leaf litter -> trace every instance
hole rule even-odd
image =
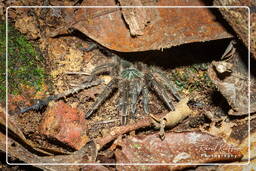
[[[217,115],[214,111],[215,107],[210,107],[205,100],[207,105],[196,103],[192,105],[186,101],[174,111],[170,112],[160,107],[155,97],[151,95],[151,101],[157,102],[152,105],[154,113],[149,116],[144,116],[139,114],[139,119],[132,121],[128,125],[120,126],[116,114],[116,110],[113,103],[117,97],[113,95],[99,110],[96,115],[89,120],[86,120],[80,117],[97,96],[98,92],[102,90],[102,85],[94,88],[82,91],[82,92],[63,99],[58,102],[53,102],[52,106],[43,113],[34,112],[30,112],[31,121],[35,115],[40,119],[40,124],[45,128],[41,131],[46,133],[47,137],[41,141],[48,141],[48,148],[42,146],[43,143],[35,143],[31,137],[39,130],[30,131],[23,133],[30,124],[27,117],[23,125],[12,123],[12,119],[17,119],[15,122],[23,121],[21,116],[10,116],[10,125],[9,129],[27,145],[25,147],[22,142],[10,136],[8,144],[9,151],[9,155],[22,161],[28,163],[36,163],[40,162],[51,163],[63,163],[67,162],[82,163],[101,163],[99,156],[104,156],[113,162],[129,163],[134,162],[142,163],[161,162],[167,163],[194,162],[198,163],[239,161],[245,153],[240,150],[237,142],[230,141],[231,131],[236,125],[231,118],[230,125],[224,118],[216,119]],[[109,61],[101,50],[95,50],[91,52],[84,52],[80,47],[88,47],[89,43],[69,33],[67,28],[72,27],[65,22],[72,22],[73,9],[68,9],[56,11],[51,9],[45,13],[45,19],[39,16],[44,12],[36,9],[32,18],[28,15],[28,11],[20,9],[16,12],[12,11],[13,15],[13,21],[17,21],[17,28],[31,39],[38,39],[40,48],[45,54],[48,64],[46,67],[52,79],[54,89],[49,89],[49,94],[57,94],[62,93],[72,88],[71,84],[77,84],[81,83],[81,76],[65,74],[68,72],[88,72],[92,68],[100,63]],[[110,170],[114,168],[101,166],[68,166],[64,167],[56,166],[35,166],[44,169],[56,170],[60,169],[65,170],[89,169]],[[139,169],[149,170],[160,169],[174,170],[184,168],[189,166],[143,166],[139,167],[131,166],[116,166],[115,169],[119,170],[126,169],[126,170]],[[201,125],[194,127],[189,126],[193,119],[202,117],[209,107],[213,114],[212,122],[207,121]],[[79,133],[74,136],[82,139],[84,138],[78,134],[83,133],[86,140],[82,144],[76,143],[75,138],[70,134],[70,129],[76,129],[80,123],[85,127],[78,131]],[[145,26],[133,31],[131,35],[144,36]],[[218,132],[225,131],[227,124],[230,131],[225,137]],[[1,150],[5,152],[4,143],[4,135],[1,134]],[[31,20],[30,25],[23,25],[19,24],[23,17],[24,22]],[[192,91],[199,93],[194,99],[206,98],[196,90]],[[52,117],[59,117],[59,120],[52,119],[46,122],[50,112]],[[75,149],[70,149],[70,145],[68,141],[76,145]],[[132,22],[131,18],[125,17],[125,22]],[[68,6],[73,2],[61,2]],[[3,127],[6,127],[4,120],[0,122]],[[65,115],[66,112],[68,118],[57,116],[60,115]],[[112,151],[113,155],[107,155],[107,151]],[[131,11],[121,14],[128,16]],[[54,21],[56,21],[60,24],[57,28]],[[51,3],[57,5],[59,2],[52,1]],[[86,79],[86,75],[82,75],[82,79]],[[206,70],[200,70],[199,75]],[[103,77],[103,79],[109,80],[111,78]],[[217,126],[221,120],[221,127]],[[28,33],[29,29],[35,30]],[[175,132],[169,130],[174,128]],[[205,41],[204,38],[198,41]],[[182,110],[186,108],[186,113]],[[242,124],[246,126],[246,121]],[[34,127],[35,130],[40,127]],[[29,147],[32,151],[27,150]],[[90,36],[91,32],[86,36]],[[179,132],[175,130],[183,130]]]

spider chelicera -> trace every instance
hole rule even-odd
[[[108,73],[112,78],[110,82],[106,86],[103,91],[99,94],[95,101],[89,109],[85,115],[85,118],[89,118],[92,114],[96,112],[98,109],[106,100],[112,93],[116,88],[119,95],[119,99],[117,103],[117,107],[121,118],[121,123],[122,125],[127,123],[127,119],[130,114],[136,114],[136,107],[140,96],[142,96],[142,103],[144,112],[147,114],[150,112],[148,107],[149,101],[148,95],[150,89],[158,95],[158,96],[169,110],[174,110],[174,107],[172,103],[173,97],[176,101],[180,101],[180,97],[176,89],[166,77],[161,72],[157,71],[151,71],[147,66],[147,65],[141,62],[133,63],[123,59],[116,55],[113,55],[113,62],[103,64],[95,67],[86,82],[74,89],[72,89],[65,93],[57,95],[50,96],[42,100],[38,100],[36,104],[30,107],[25,108],[21,110],[21,114],[29,110],[40,110],[42,107],[47,105],[49,101],[59,99],[66,96],[70,94],[76,93],[81,90],[87,88],[98,85],[102,82],[96,77],[100,75]]]

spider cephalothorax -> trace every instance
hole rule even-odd
[[[115,89],[117,89],[119,94],[119,100],[117,104],[118,108],[121,118],[121,124],[126,124],[129,114],[136,114],[136,106],[139,97],[142,93],[142,100],[143,108],[145,113],[149,113],[148,106],[148,99],[149,89],[155,92],[165,104],[169,110],[174,110],[174,106],[172,104],[170,94],[171,93],[176,100],[180,100],[179,94],[161,73],[158,73],[159,77],[158,79],[154,76],[153,72],[148,69],[145,64],[139,62],[135,64],[120,58],[118,56],[114,56],[114,61],[111,63],[107,63],[96,67],[92,72],[91,81],[95,79],[97,75],[103,74],[108,72],[112,77],[112,80],[108,83],[102,93],[99,95],[94,103],[87,112],[85,116],[87,118],[91,116],[101,105],[109,96],[113,91]]]

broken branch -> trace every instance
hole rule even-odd
[[[126,125],[114,128],[108,135],[102,138],[96,139],[97,149],[100,150],[103,146],[117,138],[121,135],[141,128],[148,127],[153,125],[157,128],[160,128],[160,130],[166,127],[172,127],[176,125],[183,120],[192,112],[187,105],[188,99],[189,98],[185,98],[180,101],[176,106],[176,110],[163,115],[156,116],[150,115],[151,117],[141,120],[133,124]],[[165,125],[160,123],[164,121]],[[160,131],[160,135],[161,137],[161,133]]]

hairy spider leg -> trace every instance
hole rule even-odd
[[[175,84],[169,79],[164,75],[158,71],[157,72],[162,79],[163,79],[164,83],[163,83],[168,92],[172,92],[171,93],[176,100],[179,101],[180,101],[181,98],[178,92],[176,87],[174,86]]]
[[[121,117],[121,125],[125,125],[127,122],[127,118],[129,111],[129,81],[127,80],[120,80],[119,85],[120,98],[118,103],[119,113]]]
[[[35,104],[31,106],[21,109],[20,113],[24,113],[29,111],[32,110],[40,110],[44,107],[47,106],[50,101],[57,100],[64,97],[68,96],[68,95],[76,93],[83,89],[89,88],[100,84],[103,81],[99,80],[97,80],[90,82],[86,82],[77,87],[76,87],[65,92],[57,95],[52,95],[47,97],[43,99],[37,100]]]
[[[95,67],[92,71],[90,76],[89,76],[87,80],[88,82],[93,81],[96,77],[96,75],[102,74],[106,72],[111,72],[111,71],[116,64],[114,63],[106,63]]]
[[[122,60],[121,63],[121,74],[120,72],[122,79],[128,80],[126,81],[128,84],[128,97],[129,95],[127,102],[129,99],[129,106],[132,114],[135,114],[136,110],[136,106],[138,97],[140,95],[142,87],[140,81],[142,77],[143,79],[143,74],[137,69],[134,67],[132,63],[128,61]]]
[[[149,114],[149,107],[148,109],[149,98],[148,97],[149,91],[146,84],[144,82],[142,89],[142,99],[143,109],[146,114]]]
[[[139,79],[134,79],[130,81],[129,90],[130,101],[130,105],[131,113],[134,114],[136,113],[136,105],[138,100],[138,96],[140,95],[142,87],[141,89],[141,85]]]
[[[112,91],[113,93],[114,88],[116,88],[118,81],[118,79],[117,78],[113,78],[106,86],[101,94],[97,97],[95,102],[94,103],[87,112],[85,116],[85,118],[87,118],[91,116],[99,107],[107,98],[111,93]]]
[[[143,109],[146,114],[149,114],[149,108],[148,106],[149,102],[149,98],[148,96],[149,92],[148,87],[146,82],[148,82],[145,79],[145,75],[141,76],[143,77],[142,81],[140,85],[140,90],[142,93],[142,101]],[[144,63],[140,62],[139,61],[136,65],[136,66],[139,70],[143,72],[147,72],[148,68]]]
[[[110,94],[112,92],[112,88],[114,88],[115,80],[112,79],[108,84],[106,87],[100,95],[96,100],[93,105],[87,112],[85,118],[91,117],[89,116],[92,115],[105,100]],[[98,75],[107,72],[112,72],[116,66],[116,64],[114,63],[107,63],[97,66],[92,70],[91,75],[87,80],[92,82],[96,77],[96,75]],[[107,93],[106,95],[104,94]]]
[[[47,106],[48,102],[49,102],[47,98],[46,99],[38,100],[37,99],[36,104],[33,105],[25,108],[21,109],[20,113],[24,113],[29,111],[32,110],[39,110],[43,108],[45,106]]]
[[[87,81],[83,83],[77,87],[76,87],[65,92],[61,94],[55,96],[57,96],[57,100],[58,99],[68,96],[68,95],[77,93],[82,90],[85,89],[87,89],[91,87],[96,86],[102,83],[102,80],[99,79],[94,81],[88,82]]]
[[[107,63],[97,66],[93,69],[91,74],[94,75],[102,74],[102,73],[106,72],[110,72],[111,70],[109,69],[111,69],[117,64],[113,63]]]
[[[145,76],[146,81],[147,79],[147,83],[148,83],[150,88],[157,93],[157,94],[167,106],[171,111],[175,110],[174,106],[173,105],[170,101],[170,99],[169,99],[166,91],[162,85],[157,81],[156,80],[152,74],[150,73],[146,73]]]

